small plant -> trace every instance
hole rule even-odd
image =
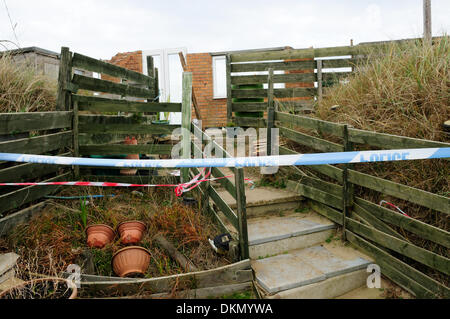
[[[88,215],[86,204],[86,200],[87,199],[83,198],[81,199],[80,200],[80,217],[83,227],[86,228],[87,226],[87,213]]]
[[[300,213],[306,213],[310,210],[306,207],[300,207],[296,209],[295,208],[295,212]]]

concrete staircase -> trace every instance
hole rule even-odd
[[[19,257],[16,253],[7,253],[5,254],[0,254],[0,292],[4,291],[23,282],[21,279],[15,277],[15,272],[14,267]]]
[[[252,189],[246,188],[250,256],[257,286],[262,296],[268,298],[335,298],[365,286],[368,274],[366,270],[368,264],[372,263],[371,259],[353,248],[344,244],[336,234],[336,225],[332,222],[307,208],[302,207],[301,198],[296,194],[286,190],[266,187]],[[225,190],[218,190],[221,196],[231,208],[235,208],[235,202]]]

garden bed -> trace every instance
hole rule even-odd
[[[251,274],[250,265],[237,263],[237,270],[247,269],[243,277],[234,273],[232,262],[227,256],[221,256],[214,252],[207,240],[220,234],[219,228],[212,217],[202,213],[201,207],[183,205],[182,200],[167,189],[144,188],[136,189],[101,188],[84,188],[66,187],[57,196],[76,196],[105,195],[101,198],[71,199],[49,199],[38,213],[34,212],[31,219],[14,227],[7,232],[7,236],[0,238],[0,253],[13,251],[21,256],[18,262],[18,276],[24,280],[41,276],[61,276],[70,264],[81,265],[83,287],[89,287],[78,292],[80,297],[99,296],[122,296],[132,294],[150,294],[160,293],[162,297],[172,295],[177,291],[224,285],[230,286],[223,293],[234,293],[238,288],[242,290],[251,283]],[[151,255],[150,264],[143,278],[127,279],[117,277],[112,268],[111,262],[113,253],[124,247],[117,235],[114,241],[101,249],[88,247],[86,241],[85,226],[98,223],[110,225],[114,230],[122,221],[137,220],[144,222],[147,228],[139,245],[149,250]],[[154,238],[162,235],[196,266],[198,271],[190,273],[177,263]],[[198,280],[206,277],[210,279],[199,285]],[[116,287],[123,285],[123,289],[109,289]],[[217,269],[217,273],[211,273],[212,269]],[[207,295],[207,291],[198,291]],[[247,282],[244,288],[242,282]],[[188,279],[181,282],[181,278]]]

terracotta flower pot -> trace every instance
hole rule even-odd
[[[62,278],[43,278],[31,280],[12,287],[0,293],[0,299],[75,299],[77,295],[77,286],[72,282]]]
[[[134,175],[137,173],[137,169],[123,169],[119,172],[123,175]],[[137,138],[133,137],[131,139],[127,136],[125,139],[124,144],[129,145],[136,145],[138,144],[136,139]],[[126,157],[126,159],[139,159],[139,154],[128,154]]]
[[[142,247],[136,246],[129,246],[118,251],[113,255],[112,262],[113,269],[116,274],[121,277],[136,275],[144,275],[149,265],[150,261],[150,252],[146,249]]]
[[[87,240],[87,245],[90,247],[103,248],[107,244],[113,241],[115,234],[114,230],[110,226],[102,224],[97,224],[95,225],[91,225],[86,228]]]
[[[129,221],[119,224],[118,229],[121,238],[121,242],[124,244],[135,244],[139,243],[142,238],[144,230],[146,229],[146,227],[144,223],[140,221]]]

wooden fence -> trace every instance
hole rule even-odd
[[[0,152],[12,153],[58,155],[62,156],[71,154],[73,135],[72,125],[73,111],[63,111],[61,112],[6,113],[0,113]],[[61,166],[29,163],[20,164],[8,162],[0,162],[0,182],[29,182],[38,181],[47,182],[67,180],[71,178],[71,170]],[[58,186],[28,186],[26,187],[1,187],[0,192],[0,216],[37,200],[58,190]]]
[[[121,144],[125,136],[148,137],[165,134],[169,135],[181,125],[160,124],[153,121],[155,112],[183,112],[182,126],[189,132],[191,123],[191,105],[192,73],[183,73],[183,103],[158,103],[157,69],[153,67],[153,59],[148,57],[148,76],[79,54],[70,52],[68,48],[63,47],[61,51],[60,69],[57,100],[57,112],[7,113],[0,114],[0,152],[84,157],[93,156],[111,157],[122,154],[171,155],[172,145],[155,143],[134,145]],[[43,164],[0,162],[0,182],[68,181],[75,179],[102,180],[114,182],[153,183],[159,180],[172,183],[179,182],[180,178],[173,176],[156,176],[149,170],[139,170],[136,175],[118,175],[108,167],[106,175],[92,175],[93,167],[83,168]],[[26,221],[31,215],[42,209],[45,205],[42,201],[45,197],[59,190],[59,186],[30,186],[26,187],[1,187],[0,192],[0,215],[9,215],[0,221],[0,235],[5,233],[17,223]],[[103,78],[92,78],[73,73],[74,69],[100,73]],[[190,144],[182,146],[182,156],[189,156]],[[181,174],[186,182],[188,176],[188,169],[182,169]]]
[[[422,40],[418,38],[380,42],[371,42],[355,45],[334,47],[278,50],[234,53],[226,55],[227,81],[227,122],[233,121],[238,126],[266,127],[263,117],[259,118],[242,115],[233,117],[234,112],[266,112],[268,93],[268,70],[273,69],[274,75],[272,79],[274,86],[273,95],[282,109],[291,113],[301,113],[313,111],[314,102],[322,98],[324,88],[332,85],[342,80],[354,71],[357,65],[367,60],[369,54],[380,54],[390,45],[394,43],[398,45],[406,44]],[[264,88],[246,88],[240,86],[249,84],[264,85]],[[263,101],[255,102],[255,99],[266,99]],[[236,99],[251,99],[247,102]],[[285,87],[275,87],[280,84]]]
[[[204,183],[198,187],[202,197],[202,203],[205,211],[215,218],[224,233],[228,233],[232,235],[234,241],[238,243],[238,249],[234,254],[242,260],[249,258],[249,249],[247,225],[246,204],[244,177],[244,172],[243,168],[230,168],[234,175],[234,184],[227,178],[217,180],[221,185],[236,201],[236,212],[223,200],[215,188],[208,182]],[[215,141],[200,128],[193,123],[192,126],[192,133],[195,134],[191,144],[193,154],[204,154],[198,141],[202,141],[202,143],[211,143],[217,156],[220,152],[223,157],[233,157],[224,148]],[[216,178],[224,177],[224,175],[218,168],[212,167],[211,172],[212,176]],[[216,210],[210,204],[210,199],[216,206],[222,212],[228,223],[224,223]],[[199,174],[198,168],[191,168],[191,172],[192,176]],[[230,247],[231,251],[236,247],[233,242]]]
[[[147,57],[148,76],[76,53],[72,54],[68,48],[63,48],[61,54],[61,62],[59,82],[58,109],[73,109],[74,119],[74,156],[97,156],[108,157],[129,154],[171,155],[172,144],[159,144],[157,136],[166,135],[170,136],[179,125],[161,124],[157,122],[155,117],[150,115],[156,112],[182,112],[189,118],[183,118],[183,125],[188,128],[190,123],[190,102],[183,100],[183,103],[157,103],[158,96],[157,69],[153,67],[153,57]],[[91,168],[82,170],[82,176],[87,179],[140,183],[148,183],[161,177],[155,176],[154,170],[139,170],[136,175],[123,176],[107,173],[103,176],[93,176]],[[101,74],[102,79],[92,78],[77,74],[73,74],[72,67]],[[192,76],[184,76],[183,81],[183,94],[192,90]],[[138,136],[139,145],[125,145],[121,142],[127,136]],[[75,94],[80,90],[91,92],[84,95]],[[189,112],[184,112],[188,108]]]
[[[446,275],[450,275],[450,260],[446,257],[413,244],[399,232],[395,231],[393,226],[412,233],[421,238],[432,242],[448,249],[450,245],[450,232],[403,215],[354,195],[354,185],[404,200],[433,210],[441,214],[450,214],[450,198],[356,171],[348,163],[341,168],[331,165],[311,165],[306,167],[329,178],[337,183],[332,183],[317,177],[313,177],[296,167],[291,168],[297,181],[288,181],[288,187],[309,200],[312,208],[319,213],[327,217],[343,227],[343,238],[362,248],[372,255],[380,266],[383,274],[418,297],[450,297],[450,291],[448,287],[409,265],[396,256],[403,256],[427,266]],[[321,152],[334,152],[351,151],[355,144],[376,147],[380,149],[439,147],[449,147],[450,143],[445,143],[354,129],[346,125],[329,122],[305,116],[290,114],[278,111],[270,102],[274,99],[269,97],[267,128],[279,128],[279,136]],[[342,143],[332,142],[322,137],[327,134],[340,138]],[[288,148],[280,146],[280,155],[297,153]],[[297,131],[299,127],[303,132]]]

